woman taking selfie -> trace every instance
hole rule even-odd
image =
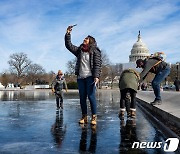
[[[96,125],[97,121],[96,108],[96,97],[95,93],[96,89],[96,86],[99,80],[101,69],[101,62],[102,64],[101,57],[101,53],[98,47],[97,46],[95,38],[89,35],[85,38],[83,42],[80,46],[76,46],[71,43],[71,33],[73,26],[69,26],[67,29],[65,36],[65,45],[67,49],[77,57],[77,60],[75,69],[75,73],[77,76],[77,80],[79,92],[81,109],[82,113],[82,117],[79,122],[81,124],[87,123],[88,122],[87,113],[87,101],[86,103],[87,97],[87,95],[90,102],[90,103],[92,115],[91,122],[92,125]]]

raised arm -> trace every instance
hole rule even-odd
[[[65,45],[67,49],[77,57],[78,55],[78,47],[72,44],[71,41],[71,34],[72,28],[70,25],[67,29],[65,36]]]

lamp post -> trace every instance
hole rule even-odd
[[[179,62],[176,63],[177,73],[177,79],[179,79],[179,74],[178,76],[179,72],[178,73],[179,66]]]

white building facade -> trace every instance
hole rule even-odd
[[[124,70],[130,68],[135,69],[139,71],[140,71],[140,70],[136,68],[136,60],[140,59],[144,59],[150,56],[149,50],[148,49],[145,43],[144,44],[141,38],[140,31],[139,32],[137,42],[135,42],[131,50],[131,54],[129,56],[129,62],[127,63],[123,63],[122,66],[123,64],[122,69]]]

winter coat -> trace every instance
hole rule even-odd
[[[54,88],[56,92],[57,91],[61,91],[63,89],[67,89],[67,86],[66,81],[64,77],[60,78],[57,76],[56,77],[53,81],[52,84],[52,88]]]
[[[90,67],[92,75],[94,78],[98,78],[100,77],[101,69],[102,60],[101,59],[101,52],[98,47],[97,47],[95,43],[94,45],[90,46]],[[83,51],[82,50],[82,45],[81,45],[78,47],[72,44],[71,41],[71,36],[70,34],[66,34],[65,37],[65,45],[67,49],[77,57],[77,60],[75,68],[75,74],[78,75],[79,75],[79,70],[81,62],[81,56]]]
[[[152,58],[148,58],[150,59],[145,60],[145,65],[142,72],[140,74],[140,82],[142,82],[146,77],[149,72],[156,74],[157,74],[167,67],[169,67],[169,66],[166,62],[162,61],[158,60],[160,59]]]
[[[138,82],[140,78],[139,73],[132,69],[126,69],[128,70],[124,70],[121,75],[119,81],[119,86],[120,90],[126,89],[129,88],[134,90],[137,91],[138,87]]]

